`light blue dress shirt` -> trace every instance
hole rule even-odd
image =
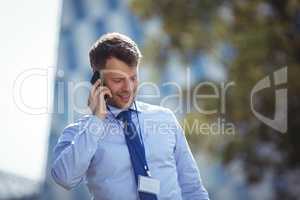
[[[54,150],[54,160],[51,171],[52,177],[58,184],[67,189],[71,189],[75,187],[83,181],[86,183],[91,194],[95,200],[138,200],[137,187],[135,182],[134,175],[123,131],[123,123],[115,118],[122,110],[110,106],[110,111],[104,120],[92,115],[87,115],[82,117],[75,123],[69,125],[64,129]],[[205,200],[209,199],[208,194],[203,185],[200,176],[196,163],[192,155],[182,129],[173,113],[169,109],[136,101],[136,107],[133,105],[129,108],[136,111],[132,113],[132,118],[138,130],[140,125],[143,142],[145,147],[146,157],[150,172],[152,177],[160,180],[160,192],[158,196],[159,200]]]

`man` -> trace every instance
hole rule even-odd
[[[91,88],[88,105],[93,114],[82,117],[77,122],[66,126],[54,150],[55,157],[51,172],[53,178],[58,184],[67,189],[72,189],[85,179],[92,197],[97,200],[134,200],[138,199],[145,200],[180,200],[185,199],[189,200],[208,199],[208,195],[203,185],[194,159],[185,138],[183,131],[172,112],[168,109],[152,105],[135,100],[138,83],[138,72],[141,54],[136,44],[127,36],[117,33],[109,33],[104,35],[94,44],[89,53],[91,65],[95,73],[100,71],[100,77]]]

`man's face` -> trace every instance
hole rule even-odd
[[[107,101],[109,104],[119,108],[128,108],[132,103],[136,94],[137,89],[138,85],[138,67],[129,66],[124,62],[114,57],[110,57],[112,58],[107,59],[105,67],[102,73],[105,85],[110,89],[112,94],[112,98],[108,98]]]

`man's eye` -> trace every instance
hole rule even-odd
[[[121,81],[121,79],[114,79],[112,80],[116,83],[120,83]]]
[[[136,81],[137,77],[132,77],[131,79],[132,81]]]

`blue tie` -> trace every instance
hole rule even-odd
[[[131,111],[127,110],[126,111],[122,111],[117,117],[119,119],[123,121],[125,125],[124,130],[125,137],[130,156],[131,161],[135,176],[135,180],[137,185],[138,185],[138,176],[140,175],[145,176],[149,176],[146,169],[147,165],[145,154],[145,150],[143,145],[140,140],[138,132],[132,120],[131,115]],[[139,192],[139,194],[140,200],[157,200],[156,194],[152,194],[143,192]]]

